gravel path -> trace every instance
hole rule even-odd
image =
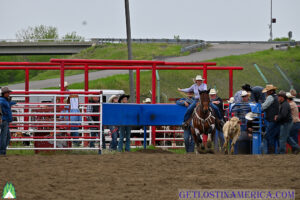
[[[269,49],[275,45],[267,44],[213,44],[211,47],[200,52],[193,53],[187,56],[168,58],[164,61],[192,62],[199,61],[197,62],[226,56],[235,55],[245,54],[258,51]],[[54,87],[59,85],[60,80],[59,78],[50,79],[37,81],[30,81],[30,89],[38,89],[50,87]],[[104,71],[93,72],[89,73],[89,80],[93,80],[110,76],[118,74],[123,74],[128,73],[128,71],[120,70],[106,70]],[[84,74],[76,75],[65,77],[66,81],[70,84],[84,81]],[[24,88],[24,83],[9,85],[9,89],[10,88],[14,90],[18,89],[23,90]]]

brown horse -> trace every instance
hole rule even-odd
[[[191,132],[193,136],[195,142],[197,146],[197,149],[198,153],[205,153],[204,149],[210,148],[209,149],[205,151],[213,154],[213,150],[211,149],[212,145],[212,141],[215,134],[216,128],[215,124],[216,122],[216,117],[215,117],[213,112],[209,105],[210,101],[209,94],[209,89],[208,91],[204,90],[206,91],[199,91],[200,97],[201,102],[197,105],[193,113],[192,117],[192,121]],[[207,143],[204,147],[202,136],[204,134],[208,135]]]

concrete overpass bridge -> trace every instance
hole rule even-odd
[[[0,55],[49,55],[53,54],[58,55],[62,54],[63,55],[74,54],[78,53],[82,50],[92,46],[94,44],[91,42],[0,42]]]

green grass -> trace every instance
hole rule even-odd
[[[286,90],[286,91],[290,89],[288,83],[282,78],[280,74],[274,66],[277,63],[292,81],[296,90],[300,90],[300,83],[299,79],[300,69],[300,47],[295,48],[290,48],[285,51],[271,49],[259,52],[242,55],[230,56],[207,61],[216,61],[218,66],[240,66],[245,67],[243,71],[234,71],[233,86],[234,91],[238,91],[243,83],[248,83],[253,86],[258,85],[265,86],[265,83],[253,65],[255,63],[259,65],[262,71],[270,83],[272,83],[280,89]],[[182,95],[176,91],[178,87],[182,88],[189,87],[192,83],[192,78],[198,74],[202,74],[202,71],[190,70],[180,71],[163,70],[159,72],[160,78],[161,92],[169,98],[179,97]],[[91,89],[123,89],[127,93],[129,93],[129,85],[128,83],[129,79],[127,74],[123,74],[95,80],[89,82]],[[228,84],[229,75],[228,71],[208,71],[208,83],[209,87],[217,87],[220,96],[224,98],[228,98],[229,82]],[[141,97],[143,98],[150,97],[149,89],[151,91],[151,72],[141,72]],[[82,83],[71,84],[70,88],[76,89],[76,88],[80,89],[84,88],[84,84]],[[164,99],[162,94],[162,102]]]
[[[0,56],[0,62],[48,62],[52,58],[64,58],[73,59],[77,58],[84,59],[100,59],[123,60],[128,60],[127,48],[127,44],[106,44],[99,46],[94,46],[81,51],[80,53],[71,56],[63,55],[51,55],[29,56]],[[150,44],[133,43],[132,48],[133,60],[148,60],[159,59],[165,57],[169,57],[186,55],[190,52],[180,53],[181,45],[170,44],[148,43]],[[0,84],[5,85],[15,83],[24,82],[24,71],[2,70],[0,76]],[[52,78],[56,78],[60,77],[60,72],[51,70],[46,71],[32,70],[30,72],[30,80],[43,80]],[[65,70],[65,76],[67,76],[84,73],[83,71],[75,70]]]

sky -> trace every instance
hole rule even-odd
[[[179,35],[181,39],[200,39],[208,41],[217,40],[242,41],[264,41],[270,38],[269,34],[270,14],[270,5],[271,0],[129,0],[130,8],[131,28],[132,38],[174,38],[174,35]],[[17,32],[30,26],[44,25],[57,27],[60,37],[66,34],[74,31],[79,35],[87,39],[94,38],[126,38],[126,30],[124,0],[21,0],[0,0],[0,39],[15,39]],[[273,0],[273,16],[277,21],[273,26],[273,38],[280,37],[286,37],[289,31],[293,31],[293,39],[300,40],[300,0]]]

